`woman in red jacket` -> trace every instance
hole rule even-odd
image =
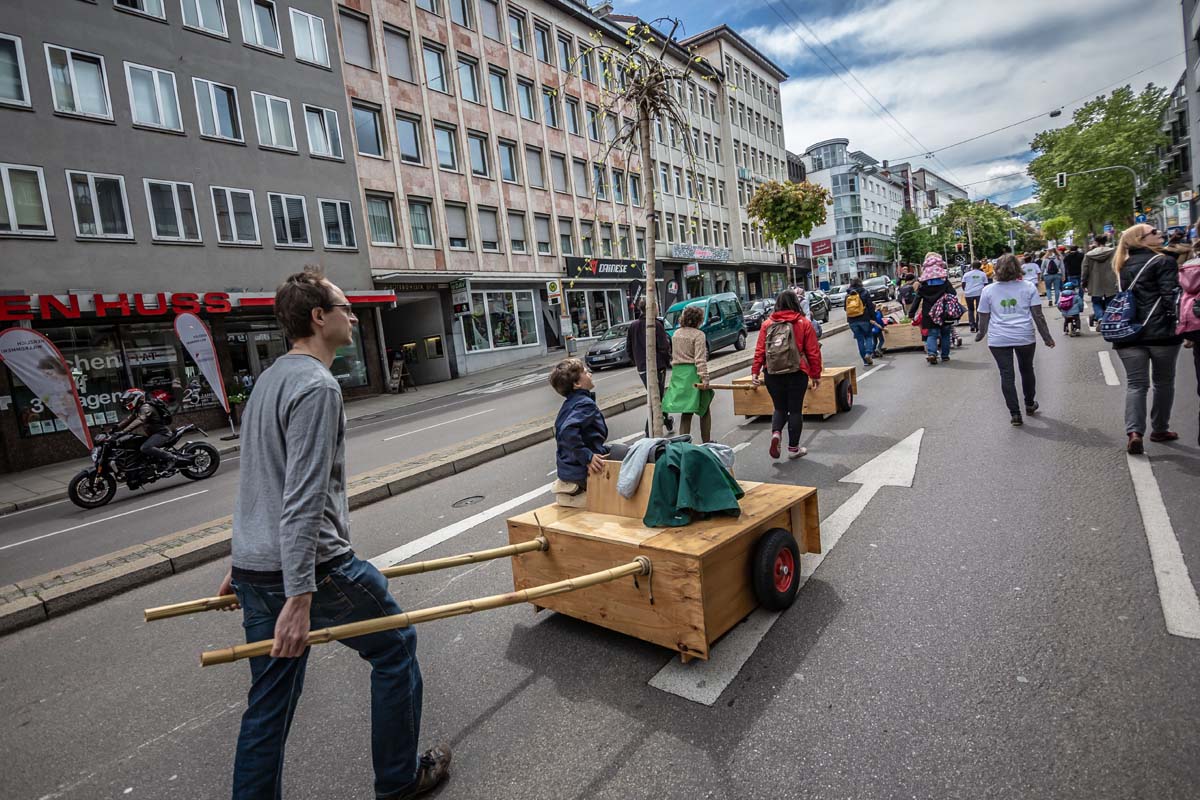
[[[762,331],[757,340],[752,369],[754,387],[759,385],[761,372],[766,372],[766,387],[772,399],[774,410],[772,418],[770,452],[772,458],[779,458],[782,432],[785,420],[788,428],[788,459],[799,458],[808,452],[799,445],[802,428],[804,396],[810,385],[814,389],[818,388],[822,372],[822,360],[815,330],[802,312],[798,298],[792,290],[785,290],[778,296],[773,313],[763,322]],[[795,352],[789,353],[779,345],[786,345],[786,329],[772,328],[778,323],[791,324],[791,339]],[[773,374],[768,359],[768,339],[777,343],[770,350],[776,367]]]

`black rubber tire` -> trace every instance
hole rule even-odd
[[[182,452],[196,455],[196,463],[202,466],[198,469],[193,466],[182,469],[181,473],[186,477],[193,480],[202,480],[210,477],[218,470],[220,463],[220,455],[218,450],[211,445],[201,442],[194,442],[185,445]]]
[[[774,528],[764,533],[757,544],[752,565],[752,586],[761,606],[768,610],[779,611],[789,608],[793,603],[799,587],[800,551],[794,538],[786,529]]]
[[[747,335],[745,331],[739,332],[739,333],[734,345],[735,351],[742,351],[746,348],[747,342]]]
[[[830,313],[827,309],[824,314],[820,320],[823,324],[827,324],[829,321],[829,317]]]
[[[115,495],[118,487],[115,478],[107,472],[95,477],[95,467],[82,470],[73,477],[68,486],[68,497],[76,505],[85,509],[93,509],[101,507],[109,503]],[[98,494],[90,494],[86,497],[80,495],[80,487],[84,485],[84,481],[93,482],[94,477],[103,483],[103,492]]]
[[[851,381],[847,379],[835,384],[835,397],[837,410],[840,412],[847,412],[851,410],[853,406],[853,394],[851,390]]]

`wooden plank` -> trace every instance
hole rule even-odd
[[[761,385],[751,390],[739,389],[733,391],[733,398],[734,414],[742,416],[756,416],[769,415],[773,413],[773,403],[765,387]],[[752,376],[745,376],[733,379],[732,384],[743,386],[752,384]]]
[[[830,415],[838,413],[836,398],[836,384],[848,377],[852,380],[852,392],[857,393],[856,367],[827,367],[822,370],[822,380],[819,389],[806,392],[803,413],[807,415]],[[763,416],[772,414],[774,409],[773,403],[764,385],[752,389],[733,389],[734,414],[744,416]],[[747,386],[753,384],[751,375],[733,379],[732,386]]]
[[[802,553],[818,554],[822,552],[818,499],[818,495],[815,493],[807,497],[802,502],[792,506],[789,512],[791,516],[791,530],[796,539]]]
[[[759,605],[753,589],[752,578],[753,557],[762,534],[773,528],[791,529],[791,515],[789,509],[783,509],[774,515],[758,520],[757,524],[738,537],[729,541],[705,555],[701,561],[701,569],[706,638],[710,645],[742,620]]]
[[[884,326],[884,346],[889,350],[895,350],[909,348],[924,347],[924,341],[921,336],[919,328],[906,323]]]
[[[644,554],[653,556],[652,551],[664,551],[702,557],[729,541],[757,528],[764,519],[770,518],[811,496],[815,496],[816,488],[776,484],[741,482],[746,493],[740,502],[742,513],[739,517],[714,516],[707,520],[676,528],[658,529],[658,535],[643,541],[641,547]]]
[[[598,513],[634,518],[640,521],[645,515],[652,487],[654,466],[648,463],[644,468],[643,476],[633,497],[625,498],[617,490],[617,484],[621,462],[605,461],[603,472],[589,476],[586,497],[588,511]]]
[[[635,587],[632,578],[569,593],[539,599],[540,606],[695,657],[708,658],[699,561],[689,556],[662,552],[651,553],[653,577],[640,577]],[[637,549],[623,543],[601,541],[553,531],[546,531],[550,547],[546,552],[521,554],[512,559],[514,588],[518,590],[592,572],[625,562],[638,554]],[[509,519],[509,542],[516,543],[538,535],[537,528]],[[648,599],[652,587],[654,603]]]

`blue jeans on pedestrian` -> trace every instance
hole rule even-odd
[[[927,329],[928,333],[926,340],[926,350],[928,355],[939,355],[939,341],[940,343],[940,354],[943,359],[949,359],[954,329],[953,323],[940,326],[933,326]]]
[[[855,321],[848,324],[855,338],[858,347],[859,353],[865,364],[867,359],[874,352],[875,348],[873,328],[870,322],[864,321]]]
[[[1056,306],[1061,295],[1062,275],[1044,275],[1043,278],[1046,290],[1046,296],[1048,301]]]
[[[418,765],[417,748],[422,710],[422,680],[416,657],[416,634],[411,626],[342,640],[371,664],[372,753],[377,797],[405,791],[415,782]],[[302,689],[309,650],[297,658],[254,657],[250,661],[252,681],[238,739],[234,769],[232,797],[236,800],[279,800],[282,796],[284,747]],[[402,609],[389,594],[387,580],[374,566],[351,555],[349,559],[319,576],[310,612],[312,630],[401,613]],[[247,643],[273,638],[276,620],[286,600],[282,581],[275,583],[235,579],[234,587],[243,611],[243,622]]]
[[[1102,318],[1109,302],[1111,302],[1112,297],[1098,297],[1094,295],[1091,298],[1093,309],[1093,313],[1097,326]]]

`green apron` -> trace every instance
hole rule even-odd
[[[700,382],[698,371],[694,364],[680,364],[671,367],[671,377],[662,402],[663,413],[694,413],[702,415],[707,413],[715,393],[712,389],[704,390],[698,389],[693,385]]]

